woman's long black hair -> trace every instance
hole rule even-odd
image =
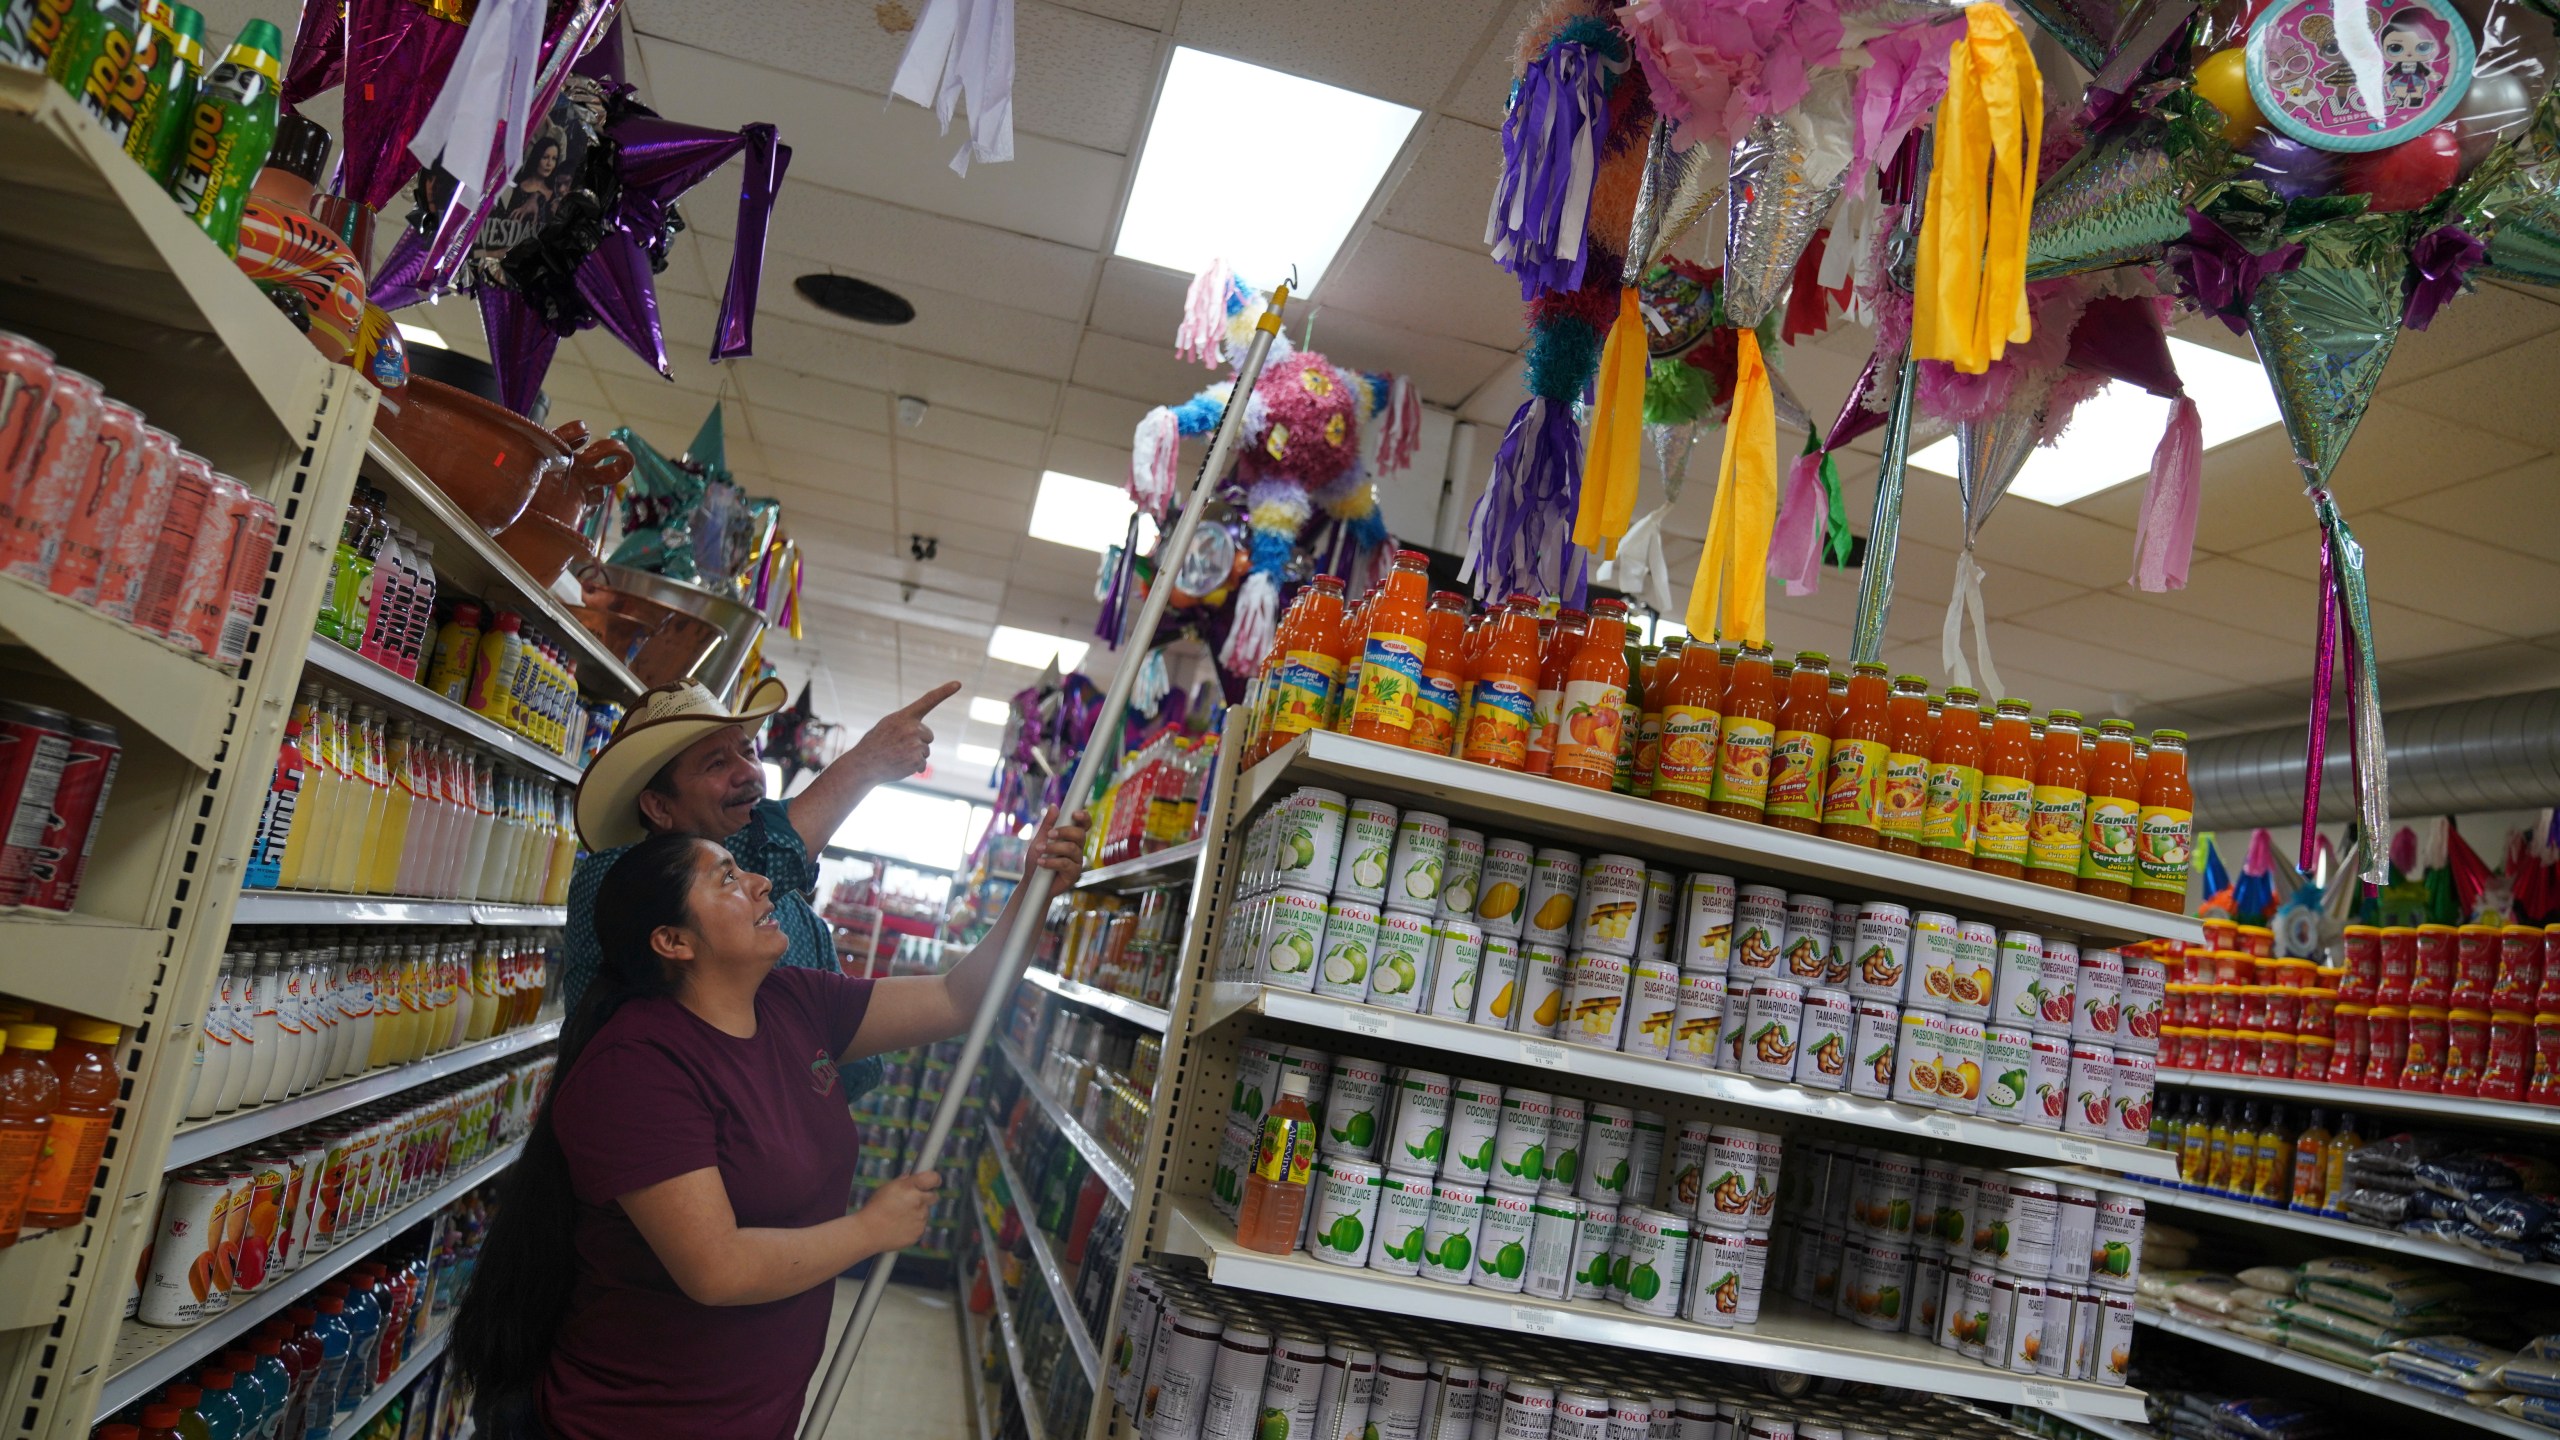
[[[475,1272],[456,1317],[450,1351],[482,1403],[529,1416],[577,1277],[572,1232],[576,1209],[569,1166],[553,1129],[553,1102],[587,1044],[627,1000],[672,994],[676,985],[650,943],[657,928],[690,924],[688,899],[702,839],[680,834],[658,834],[634,846],[611,866],[598,888],[594,920],[602,961],[577,1012],[565,1026],[552,1082],[518,1162],[507,1172]]]

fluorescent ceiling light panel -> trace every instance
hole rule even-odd
[[[1137,509],[1124,489],[1049,470],[1043,474],[1027,532],[1031,537],[1101,554],[1127,540],[1129,518]],[[1139,524],[1140,551],[1152,550],[1158,532],[1150,517]]]
[[[1054,658],[1062,673],[1072,672],[1080,666],[1090,647],[1089,642],[1041,633],[1010,626],[998,625],[989,639],[986,653],[992,658],[1036,670],[1045,668]]]
[[[1300,77],[1185,47],[1175,50],[1152,117],[1114,253],[1191,274],[1222,258],[1250,285],[1272,287],[1296,271],[1301,294],[1312,294],[1419,117],[1413,109]],[[1300,156],[1276,191],[1269,166],[1256,157]]]
[[[441,350],[450,348],[440,332],[429,326],[401,321],[396,328],[406,342]]]
[[[2172,403],[2118,380],[2078,406],[2064,435],[2054,446],[2035,449],[2008,493],[2060,507],[2146,475]],[[2208,450],[2281,422],[2281,413],[2262,364],[2174,337],[2168,341],[2179,374],[2200,412],[2203,447]],[[1912,455],[1911,464],[1950,477],[1959,474],[1960,446],[1952,435]]]
[[[975,744],[964,743],[957,747],[957,755],[960,762],[991,768],[997,764],[1000,758],[998,750],[993,747]]]
[[[1009,723],[1013,708],[1008,701],[985,696],[971,698],[968,708],[969,718],[973,721],[1001,727]]]

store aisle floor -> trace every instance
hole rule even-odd
[[[891,1283],[825,1440],[975,1440],[968,1402],[966,1363],[956,1299],[950,1291]],[[829,1354],[861,1288],[859,1281],[838,1281],[830,1333]],[[823,1359],[812,1391],[825,1372]]]

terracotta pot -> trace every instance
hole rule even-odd
[[[571,451],[555,436],[503,407],[422,376],[416,376],[394,397],[386,397],[375,422],[379,431],[472,520],[494,538],[520,517],[547,471],[569,469]]]
[[[583,422],[573,420],[558,428],[554,435],[572,450],[572,464],[566,469],[545,472],[526,510],[543,515],[570,528],[584,530],[595,507],[607,502],[637,464],[627,445],[609,437],[588,437]]]
[[[496,538],[500,548],[522,565],[539,585],[547,589],[563,575],[575,561],[594,559],[592,547],[583,533],[544,514],[529,509]]]

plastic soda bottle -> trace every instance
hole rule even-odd
[[[1837,725],[1822,785],[1822,836],[1868,847],[1879,845],[1880,788],[1885,777],[1892,731],[1885,667],[1876,662],[1856,663],[1848,682],[1845,709]]]
[[[1266,1114],[1247,1181],[1237,1227],[1237,1243],[1262,1253],[1287,1255],[1297,1248],[1319,1134],[1307,1105],[1308,1081],[1305,1074],[1292,1069],[1281,1076],[1279,1099]]]
[[[1906,855],[1918,855],[1927,800],[1930,753],[1935,741],[1935,725],[1928,706],[1926,680],[1919,676],[1905,675],[1893,679],[1886,706],[1889,745],[1878,793],[1877,826],[1879,848]]]
[[[1972,867],[1977,842],[1984,742],[1978,693],[1966,687],[1954,687],[1946,692],[1931,756],[1921,844],[1924,858],[1961,867]]]
[[[59,1230],[81,1220],[97,1172],[118,1096],[119,1080],[111,1052],[123,1033],[111,1022],[71,1017],[61,1027],[50,1061],[60,1089],[60,1104],[52,1111],[46,1149],[35,1170],[26,1201],[24,1224],[36,1228]]]
[[[203,15],[190,5],[168,5],[160,16],[168,37],[155,62],[141,71],[135,116],[124,142],[125,153],[157,183],[165,188],[192,110],[203,65]]]
[[[166,10],[159,0],[94,0],[75,9],[63,43],[57,47],[47,66],[54,79],[121,144],[128,138],[136,118],[144,76],[177,47],[166,27]]]
[[[202,81],[169,185],[171,194],[227,256],[236,254],[240,223],[252,182],[267,159],[278,117],[282,38],[275,24],[260,18],[248,21],[223,58]]]
[[[57,1038],[54,1025],[19,1022],[5,1026],[5,1050],[0,1050],[0,1248],[15,1244],[33,1181],[51,1137],[51,1117],[60,1107],[60,1084],[48,1060]]]
[[[1730,819],[1761,821],[1770,788],[1772,762],[1780,712],[1780,692],[1769,647],[1760,645],[1743,648],[1727,675],[1721,717],[1716,774],[1708,811]]]
[[[2184,732],[2163,729],[2152,736],[2135,841],[2133,899],[2139,905],[2176,914],[2184,910],[2188,871],[2193,849],[2193,793],[2188,780]]]
[[[2027,701],[2003,697],[1997,704],[1983,751],[1981,793],[1977,815],[1973,869],[2014,879],[2022,877],[2028,857],[2028,833],[2037,763]],[[2076,752],[2077,733],[2071,739]]]
[[[2082,718],[2077,711],[2057,710],[2048,715],[2031,798],[2027,879],[2053,888],[2076,889],[2079,871],[2087,804]]]
[[[481,635],[482,612],[476,604],[464,602],[457,604],[446,624],[438,631],[426,686],[450,700],[460,703],[464,700],[474,667]]]
[[[1553,778],[1592,789],[1610,790],[1614,779],[1629,675],[1625,657],[1625,604],[1612,598],[1593,602],[1583,633],[1566,665],[1560,689],[1550,767]]]
[[[2102,720],[2091,750],[2084,783],[2087,794],[2081,857],[2075,883],[2081,893],[2119,901],[2131,898],[2135,834],[2139,821],[2140,789],[2134,766],[2134,742],[2130,723],[2120,719]]]
[[[1427,646],[1408,744],[1411,749],[1444,756],[1455,752],[1467,622],[1465,597],[1454,591],[1438,591],[1430,596],[1427,612]]]
[[[1489,629],[1474,670],[1473,693],[1461,758],[1510,772],[1524,770],[1535,717],[1535,698],[1540,660],[1535,597],[1514,593],[1504,603]]]
[[[289,720],[252,840],[242,882],[249,888],[275,888],[280,881],[284,857],[289,846],[296,811],[305,775],[305,765],[301,750],[302,719]]]

